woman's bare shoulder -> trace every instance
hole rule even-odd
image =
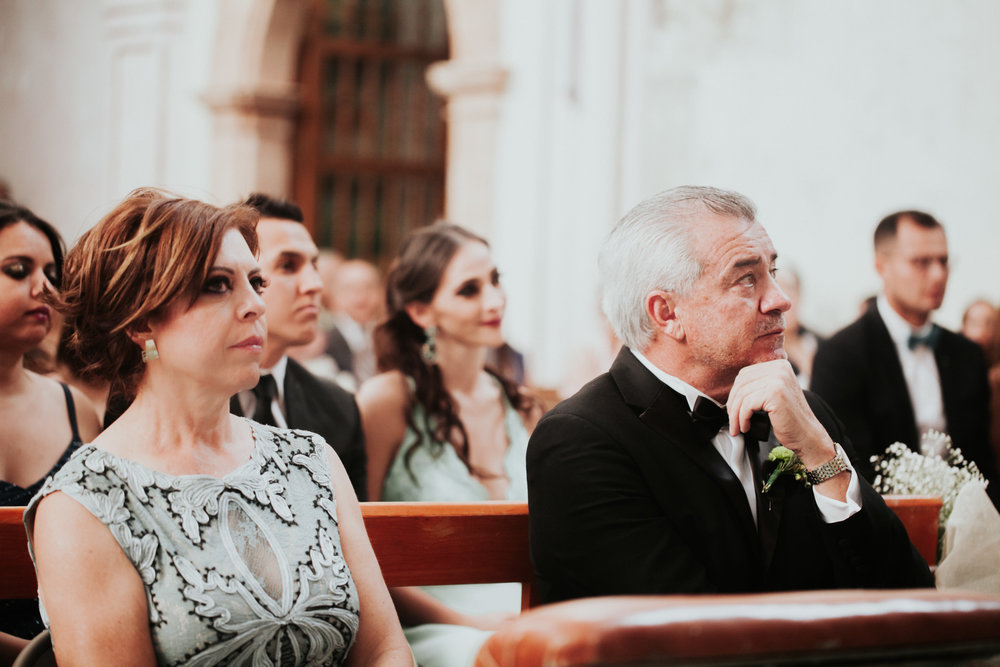
[[[356,397],[360,408],[364,411],[365,407],[376,410],[380,412],[384,410],[397,411],[404,409],[410,401],[410,389],[407,377],[399,371],[393,370],[376,375],[364,382],[358,390]]]

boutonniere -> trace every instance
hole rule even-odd
[[[762,493],[766,494],[781,475],[787,474],[802,482],[805,486],[809,486],[806,476],[806,469],[797,456],[793,451],[783,446],[778,446],[771,450],[767,459],[776,464],[773,470],[764,483],[762,487]]]

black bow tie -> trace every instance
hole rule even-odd
[[[705,397],[699,396],[696,400],[691,415],[696,433],[700,439],[711,440],[722,428],[728,431],[729,419],[726,410]],[[771,427],[768,414],[762,410],[753,414],[750,421],[750,428],[744,435],[749,439],[760,441],[766,441],[770,436]]]
[[[920,346],[925,346],[933,350],[939,340],[941,333],[940,328],[933,324],[931,328],[925,335],[921,336],[912,333],[908,338],[907,342],[909,350],[913,350]]]

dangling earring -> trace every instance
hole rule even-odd
[[[424,329],[424,332],[426,339],[421,348],[421,354],[424,361],[429,365],[434,363],[437,357],[436,342],[437,327],[432,326]]]
[[[148,363],[150,361],[158,359],[159,355],[154,340],[150,338],[145,340],[145,348],[141,353],[141,358],[144,363]]]

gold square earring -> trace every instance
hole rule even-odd
[[[158,359],[159,355],[154,340],[150,338],[145,341],[145,348],[141,353],[142,362],[147,363],[150,361]]]

